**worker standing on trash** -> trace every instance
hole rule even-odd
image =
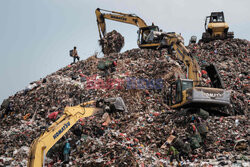
[[[75,63],[76,58],[79,62],[80,57],[78,55],[76,48],[76,47],[75,45],[73,50],[70,50],[70,56],[73,57],[73,63]]]
[[[170,160],[170,165],[173,166],[173,161],[175,158],[178,163],[178,166],[181,166],[179,155],[179,153],[177,149],[173,146],[168,143],[165,144],[167,145],[168,149],[167,155],[171,155]]]
[[[69,161],[70,147],[69,138],[68,140],[67,138],[66,143],[64,147],[63,153],[64,157],[64,163],[68,163]]]

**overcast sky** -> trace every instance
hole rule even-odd
[[[236,39],[238,38],[250,40],[250,0],[0,0],[0,64],[0,104],[6,98],[25,88],[31,82],[37,80],[71,63],[72,59],[68,53],[73,46],[77,46],[81,59],[85,59],[90,56],[95,52],[101,52],[97,42],[99,37],[96,23],[95,8],[99,8],[127,13],[133,13],[145,20],[148,25],[153,22],[166,32],[174,32],[181,33],[184,38],[186,43],[192,35],[196,35],[199,40],[204,29],[204,22],[205,16],[209,15],[212,11],[224,11],[226,21],[229,25],[231,31],[234,31]],[[107,31],[111,31],[115,29],[125,37],[125,45],[122,52],[129,49],[136,48],[137,32],[137,27],[130,25],[111,21],[107,21]]]

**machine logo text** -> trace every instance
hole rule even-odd
[[[70,122],[66,122],[68,123],[65,123],[63,127],[56,132],[53,136],[54,140],[55,139],[66,129],[70,126]]]
[[[122,17],[116,16],[111,16],[111,18],[122,20],[126,21],[127,19]]]
[[[223,93],[209,93],[203,92],[203,94],[207,97],[214,98],[218,97],[222,97],[223,95]]]

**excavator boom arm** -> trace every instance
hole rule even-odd
[[[182,60],[188,69],[187,70],[187,78],[193,80],[194,87],[200,84],[200,78],[199,74],[200,68],[198,64],[198,63],[195,58],[193,58],[189,50],[185,47],[183,43],[183,38],[178,34],[174,33],[170,33],[168,34],[166,39],[169,46],[173,46],[173,48],[176,52],[178,59]]]
[[[81,105],[76,105],[78,106],[70,107],[66,107],[64,111],[64,115],[61,117],[48,128],[40,137],[33,141],[31,145],[28,162],[28,167],[39,167],[43,166],[44,162],[44,158],[47,153],[54,144],[72,127],[79,119],[84,117],[88,117],[96,113],[99,110],[96,108],[86,108]],[[91,102],[84,103],[84,105],[93,103],[95,101],[89,101]]]
[[[176,42],[173,46],[174,50],[176,50],[176,53],[179,58],[180,59],[182,60],[188,69],[187,70],[187,78],[193,80],[194,86],[196,86],[200,84],[199,70],[199,66],[197,61],[196,60],[191,58],[191,54],[190,53],[182,43],[176,44]]]
[[[106,33],[106,28],[105,19],[107,19],[120,22],[134,25],[140,28],[145,27],[147,27],[147,25],[144,20],[137,16],[131,14],[127,14],[119,12],[105,10],[97,8],[95,12],[96,13],[98,29],[100,38],[102,39],[102,38]],[[107,13],[102,13],[101,11],[105,11]]]

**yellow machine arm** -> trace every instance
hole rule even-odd
[[[183,38],[181,35],[174,33],[167,33],[165,39],[168,46],[173,46],[173,48],[176,52],[178,59],[182,60],[187,68],[187,79],[189,79],[193,80],[193,85],[194,87],[200,84],[200,78],[199,74],[200,68],[195,58],[193,58],[189,50],[185,47],[183,42]]]
[[[179,79],[172,83],[170,88],[169,99],[169,103],[170,107],[175,109],[186,108],[194,108],[198,109],[201,108],[210,109],[213,107],[219,107],[226,106],[230,104],[230,91],[223,89],[222,83],[218,72],[215,66],[209,66],[207,71],[210,76],[211,81],[214,87],[210,88],[211,87],[205,87],[201,86],[201,80],[199,72],[200,72],[200,67],[197,61],[191,54],[189,50],[184,46],[183,39],[180,34],[172,33],[166,33],[163,42],[168,46],[176,51],[176,55],[178,59],[182,60],[187,68],[187,79]]]
[[[147,25],[144,21],[144,20],[137,16],[132,14],[128,14],[112,11],[105,10],[97,8],[95,11],[97,19],[97,22],[100,39],[104,38],[103,37],[106,33],[106,28],[105,19],[107,19],[120,22],[134,25],[140,28],[145,27],[147,27]],[[104,11],[108,13],[103,13],[100,11]]]
[[[61,118],[60,118],[49,127],[40,137],[33,141],[31,145],[28,162],[28,167],[40,167],[44,165],[45,156],[52,146],[70,129],[79,119],[84,117],[88,117],[96,113],[96,112],[101,109],[95,108],[85,108],[86,105],[94,103],[94,101],[88,101],[90,102],[83,103],[83,104],[72,107],[66,107],[64,111],[64,113]]]

